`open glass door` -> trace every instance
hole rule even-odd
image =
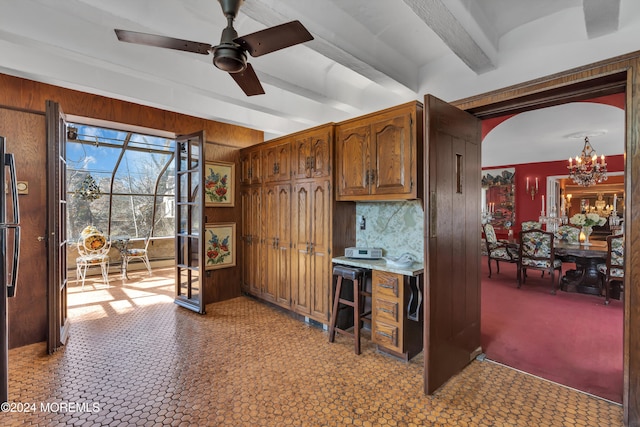
[[[175,217],[176,221],[176,280],[175,303],[193,311],[204,314],[205,310],[203,290],[204,255],[204,245],[202,240],[204,223],[203,194],[202,186],[204,169],[203,162],[204,131],[188,135],[178,137],[176,141],[176,191],[175,195],[176,205]]]
[[[50,355],[66,342],[68,336],[69,324],[67,313],[67,240],[66,220],[67,216],[66,161],[66,123],[65,116],[59,105],[52,101],[46,101],[47,142],[48,152],[47,165],[47,195],[48,221],[46,242],[48,246],[48,333],[47,348]]]

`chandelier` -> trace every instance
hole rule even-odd
[[[605,155],[601,156],[599,161],[595,151],[589,141],[588,137],[585,137],[585,144],[580,156],[576,156],[575,159],[569,157],[569,163],[568,168],[569,172],[569,176],[577,185],[585,187],[592,186],[603,181],[607,180],[607,166],[605,162]]]

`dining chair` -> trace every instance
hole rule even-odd
[[[561,225],[554,234],[556,239],[560,240],[565,241],[572,244],[579,244],[579,240],[580,228],[570,225]]]
[[[149,243],[151,239],[150,236],[147,236],[144,241],[144,248],[131,248],[127,247],[124,252],[123,262],[124,266],[123,271],[127,273],[130,260],[141,260],[147,268],[149,275],[153,274],[152,273],[148,256],[148,249]]]
[[[596,265],[601,278],[602,287],[604,287],[605,295],[605,305],[609,305],[610,285],[612,281],[618,281],[623,283],[624,279],[624,234],[620,234],[616,235],[610,235],[606,237],[607,245],[607,254],[606,263]]]
[[[100,266],[103,280],[108,287],[109,283],[108,273],[109,265],[109,257],[108,253],[110,248],[110,241],[104,234],[94,229],[84,229],[77,243],[77,247],[79,255],[76,259],[76,283],[82,278],[82,290],[84,289],[86,274],[89,267],[96,266]]]
[[[482,225],[485,236],[486,248],[488,259],[489,278],[491,278],[492,272],[491,265],[491,261],[494,260],[496,265],[498,275],[500,272],[499,262],[518,263],[518,258],[517,247],[505,241],[498,240],[494,228],[491,224],[487,223]]]
[[[536,221],[526,221],[521,223],[521,230],[540,229],[542,228],[541,223]]]
[[[551,277],[551,282],[552,286],[551,293],[555,295],[557,289],[562,275],[562,261],[555,258],[554,247],[554,234],[540,229],[522,230],[520,234],[519,258],[517,275],[518,285],[518,289],[525,282],[527,269],[539,270],[543,272],[548,272]],[[555,271],[558,270],[558,285],[556,288]]]

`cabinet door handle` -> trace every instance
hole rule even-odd
[[[383,312],[391,314],[395,314],[395,310],[392,310],[384,308],[378,308],[378,310]]]
[[[379,331],[377,333],[382,336],[390,339],[393,339],[393,335],[391,334]]]
[[[310,169],[314,169],[315,171],[315,156],[311,156],[310,159]]]
[[[387,289],[395,289],[395,285],[386,284],[382,283],[379,283],[378,286]]]

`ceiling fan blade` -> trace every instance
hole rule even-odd
[[[298,44],[313,40],[313,36],[308,31],[299,21],[293,21],[291,22],[268,28],[260,31],[236,38],[234,41],[244,48],[251,56],[256,57]]]
[[[163,36],[124,30],[118,29],[114,29],[115,33],[120,41],[138,44],[172,49],[195,53],[206,55],[210,53],[212,46],[209,44],[185,40]]]
[[[245,93],[248,96],[259,95],[265,93],[263,88],[253,68],[250,63],[247,63],[244,71],[236,73],[229,73],[231,76]]]

